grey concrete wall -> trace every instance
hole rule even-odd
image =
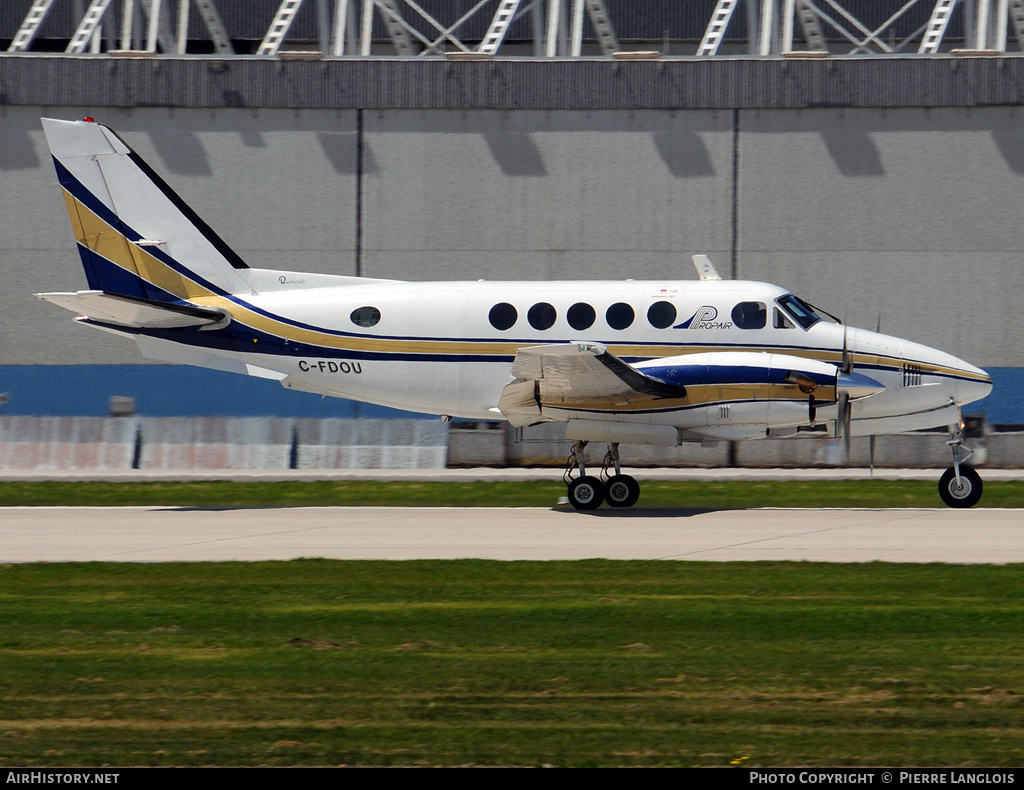
[[[1024,109],[986,108],[929,110],[910,108],[891,110],[843,109],[756,111],[741,112],[739,261],[742,276],[786,285],[853,324],[873,328],[881,313],[882,331],[935,346],[984,366],[1018,366],[1024,363],[1024,324],[1018,317],[1024,286],[1021,249],[1024,215]]]
[[[874,327],[880,309],[883,330],[941,347],[983,366],[1024,366],[1024,323],[1018,318],[1024,283],[1018,252],[1024,219],[1024,110],[1017,108],[731,110],[301,110],[33,107],[0,105],[0,272],[0,364],[117,363],[143,361],[129,343],[70,326],[68,313],[30,298],[33,291],[82,289],[84,280],[38,121],[40,114],[71,119],[89,114],[116,128],[251,265],[350,274],[360,265],[365,275],[413,279],[694,277],[688,255],[707,252],[728,272],[733,260],[741,276],[784,284],[856,325]],[[362,166],[356,160],[362,123]]]
[[[731,237],[733,118],[731,112],[617,111],[573,112],[393,110],[365,112],[366,146],[364,200],[364,274],[419,279],[616,279],[672,276],[691,277],[690,252],[727,252]]]

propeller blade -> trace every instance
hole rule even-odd
[[[847,374],[851,372],[853,364],[852,358],[849,352],[848,333],[848,327],[844,324],[844,331],[841,366],[841,371]]]
[[[845,463],[849,461],[850,454],[851,436],[852,408],[849,393],[843,392],[839,396],[838,403],[841,420],[841,433],[843,440],[844,455]]]
[[[875,452],[876,435],[872,434],[869,438],[869,460],[870,472],[871,476],[873,476]]]

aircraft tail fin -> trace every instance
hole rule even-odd
[[[89,119],[72,122],[42,118],[43,125],[91,290],[154,301],[174,302],[227,293],[252,293],[246,279],[237,271],[249,268],[242,260],[114,131]]]

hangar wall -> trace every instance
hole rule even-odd
[[[873,327],[880,312],[883,330],[943,348],[985,367],[1024,367],[1024,326],[1017,318],[1024,285],[1019,250],[1024,217],[1024,110],[1018,107],[617,110],[124,108],[0,105],[0,262],[7,286],[0,291],[0,365],[144,363],[131,344],[71,326],[65,312],[28,297],[35,291],[78,289],[84,282],[38,118],[94,116],[118,130],[251,265],[408,279],[694,278],[688,256],[702,251],[739,276],[783,284],[855,324]]]

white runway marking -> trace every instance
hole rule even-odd
[[[602,509],[592,513],[542,508],[319,508],[201,509],[157,507],[132,508],[0,508],[0,562],[126,561],[135,562],[262,560],[314,557],[342,559],[422,559],[481,558],[502,560],[605,559],[737,560],[798,560],[843,562],[893,561],[902,562],[990,563],[1024,562],[1024,510],[868,509],[625,510]]]

